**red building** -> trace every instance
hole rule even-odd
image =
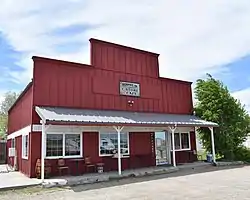
[[[104,171],[118,170],[121,174],[121,170],[159,165],[168,163],[175,166],[179,163],[192,162],[196,160],[195,152],[196,148],[195,127],[209,127],[213,141],[213,129],[217,124],[202,120],[193,115],[193,108],[191,86],[191,82],[163,78],[159,76],[158,54],[94,39],[90,39],[91,60],[90,65],[63,61],[39,57],[33,57],[34,64],[33,73],[33,78],[9,111],[8,136],[7,144],[9,151],[15,149],[16,157],[9,156],[8,161],[10,165],[16,165],[17,169],[30,177],[35,177],[37,159],[41,159],[43,177],[44,161],[51,166],[51,175],[59,175],[58,159],[65,161],[64,165],[69,168],[70,173],[76,173],[76,159],[79,159],[78,173],[87,173],[86,166],[103,163]],[[85,163],[87,156],[89,162]]]

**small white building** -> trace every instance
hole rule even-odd
[[[246,140],[243,144],[245,147],[250,148],[250,133]]]

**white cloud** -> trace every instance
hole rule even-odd
[[[232,95],[236,98],[240,100],[243,105],[245,105],[245,107],[249,114],[250,114],[250,87],[245,89],[244,89],[233,93]]]
[[[157,0],[159,1],[145,0],[139,0],[135,1],[131,0],[124,1],[108,0],[88,0],[84,1],[76,0],[56,0],[52,1],[46,0],[40,1],[35,3],[31,0],[13,1],[15,0],[1,0],[0,15],[0,31],[4,33],[8,40],[15,50],[23,52],[23,56],[19,63],[24,69],[24,73],[18,74],[15,72],[11,72],[12,76],[18,81],[24,81],[28,82],[32,74],[31,61],[31,55],[40,55],[88,63],[89,49],[84,47],[77,53],[58,54],[55,50],[55,45],[59,44],[63,41],[73,41],[86,42],[91,37],[95,37],[101,39],[132,46],[160,53],[160,69],[161,75],[174,78],[182,79],[193,80],[208,72],[217,72],[223,70],[221,66],[250,53],[250,2],[247,0],[223,0],[219,1],[215,0],[198,1],[198,0],[183,1]],[[87,30],[73,37],[58,37],[48,34],[58,28],[66,27],[73,24],[82,24],[97,25],[97,28]]]

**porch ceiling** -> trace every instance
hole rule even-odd
[[[135,125],[148,125],[152,126],[159,125],[195,126],[206,127],[217,127],[218,124],[200,119],[196,116],[192,115],[162,114],[154,113],[130,112],[122,111],[109,111],[99,110],[77,109],[72,108],[50,107],[40,107],[36,106],[36,111],[40,117],[48,122],[58,122],[71,123],[94,124],[104,124],[117,125],[121,124],[126,125],[126,124]]]

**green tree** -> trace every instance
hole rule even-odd
[[[7,127],[8,115],[8,111],[12,105],[13,105],[17,98],[18,98],[19,94],[15,92],[7,92],[6,94],[5,92],[4,98],[0,105],[0,136],[1,138],[5,138],[6,137]]]
[[[195,91],[195,98],[197,99],[197,103],[195,107],[195,111],[197,115],[203,119],[215,122],[219,124],[219,128],[215,128],[215,139],[216,153],[222,155],[227,159],[234,159],[234,156],[238,148],[240,148],[242,144],[245,140],[247,136],[250,131],[250,119],[248,113],[238,100],[235,99],[230,93],[227,87],[220,81],[215,79],[209,74],[207,74],[207,78],[205,80],[199,79],[196,84]],[[200,132],[201,139],[204,146],[207,150],[211,150],[211,141],[209,131],[208,129],[202,128]]]

